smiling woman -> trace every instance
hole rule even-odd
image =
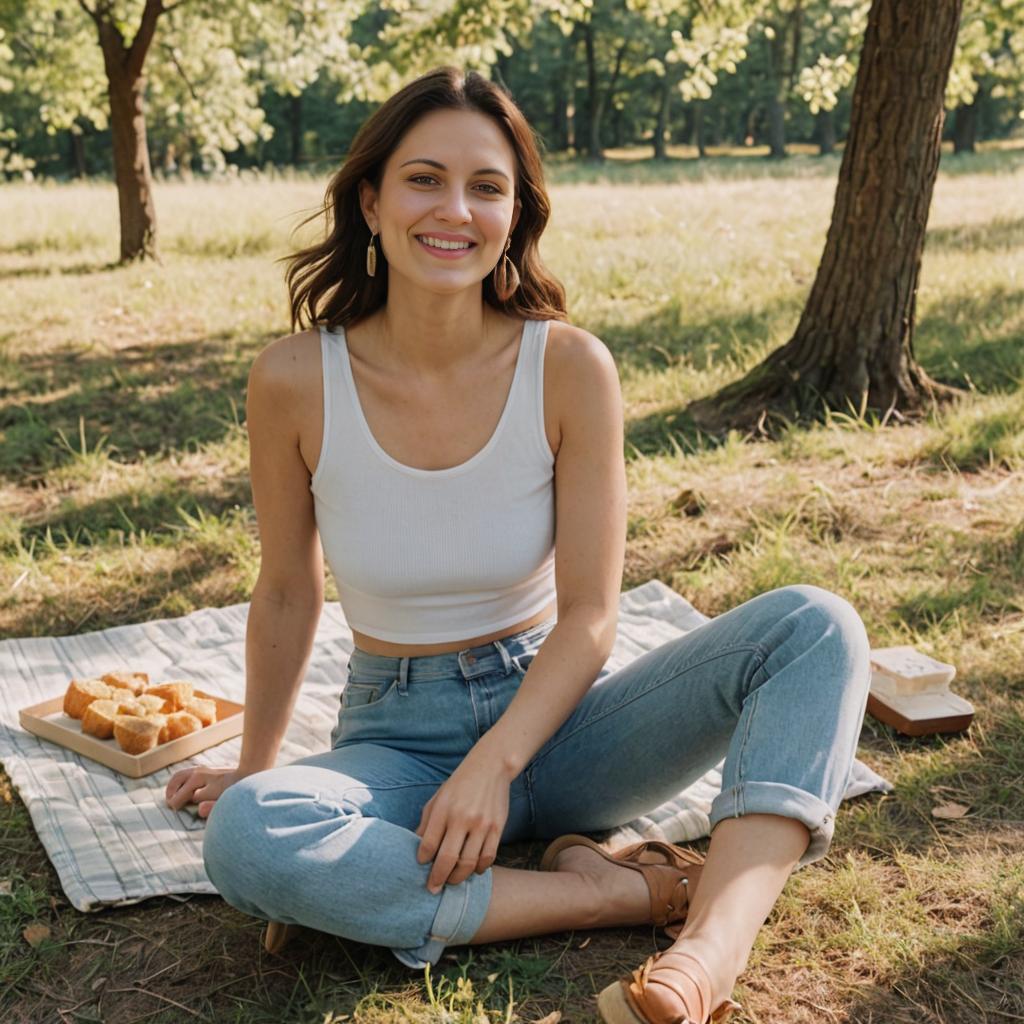
[[[328,184],[323,211],[328,225],[323,241],[287,258],[293,330],[307,323],[346,327],[367,317],[387,302],[389,281],[395,273],[410,273],[405,258],[413,244],[437,257],[438,247],[428,248],[427,234],[435,240],[467,243],[473,259],[453,258],[482,285],[484,302],[513,317],[545,319],[565,319],[565,291],[541,264],[537,244],[551,214],[539,152],[530,127],[509,96],[479,75],[462,76],[454,69],[443,69],[416,80],[381,106],[356,135],[345,162]],[[399,221],[381,224],[374,200],[386,189]],[[363,276],[366,249],[380,245],[384,257],[370,281]],[[474,230],[456,230],[443,220],[454,215],[458,224],[471,224]],[[457,287],[465,280],[433,277]],[[443,208],[433,217],[440,195]]]
[[[207,821],[205,870],[228,903],[276,925],[295,924],[386,947],[411,968],[437,963],[446,948],[582,927],[685,923],[672,950],[601,993],[599,1007],[608,1024],[707,1024],[735,1008],[727,995],[792,867],[826,855],[867,701],[868,646],[862,622],[846,601],[816,587],[785,587],[763,594],[613,671],[607,666],[616,636],[626,528],[623,406],[615,363],[601,340],[566,322],[564,293],[537,255],[550,210],[534,135],[510,96],[480,75],[443,67],[408,85],[370,117],[327,190],[325,240],[289,258],[292,324],[312,328],[270,343],[252,364],[247,401],[252,484],[262,559],[247,625],[245,726],[238,770],[190,768],[169,780],[171,807],[195,799]],[[355,644],[330,748],[281,767],[274,764],[308,660],[323,598],[326,558]],[[642,842],[611,857],[580,833],[612,828],[651,810],[724,758],[724,788],[712,805],[709,860],[659,841]],[[535,872],[494,865],[499,843],[560,835]]]

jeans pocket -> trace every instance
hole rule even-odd
[[[349,710],[377,703],[391,692],[399,681],[395,679],[390,681],[370,682],[364,682],[348,681],[342,690],[341,699],[341,710]]]

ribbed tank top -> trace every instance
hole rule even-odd
[[[323,381],[324,430],[320,457],[310,484],[325,559],[335,580],[343,613],[350,627],[369,636],[396,643],[437,643],[476,637],[522,621],[544,608],[555,597],[553,456],[544,431],[543,366],[549,320],[524,323],[513,378],[499,422],[486,445],[468,460],[450,468],[426,470],[402,464],[387,454],[374,438],[359,402],[343,328],[336,333],[320,328]]]

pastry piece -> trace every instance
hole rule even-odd
[[[112,687],[117,687],[131,690],[133,695],[141,694],[149,682],[148,674],[143,672],[136,672],[118,671],[104,674],[101,679]]]
[[[131,690],[126,688],[114,686],[110,686],[110,699],[116,700],[120,702],[130,702],[136,699],[135,693]]]
[[[149,718],[126,715],[118,715],[115,719],[113,728],[114,736],[119,745],[125,752],[135,755],[144,753],[154,748],[158,744],[161,727],[159,723]]]
[[[193,687],[191,683],[183,681],[171,681],[147,688],[145,693],[162,697],[164,701],[163,713],[171,713],[181,710],[185,702],[193,698]]]
[[[186,711],[181,711],[167,715],[166,728],[168,741],[193,733],[202,729],[203,725],[202,721],[194,715]]]
[[[122,699],[116,698],[112,698],[118,706],[118,713],[143,717],[154,709],[143,704],[136,698]]]
[[[144,693],[134,699],[134,703],[144,708],[142,714],[146,715],[161,712],[166,702],[164,698],[157,695]]]
[[[110,688],[107,684],[98,679],[88,679],[82,680],[72,679],[65,694],[63,705],[63,710],[69,717],[80,720],[87,706],[96,699],[109,699],[111,695]]]
[[[81,723],[82,732],[102,739],[112,739],[114,724],[122,706],[119,701],[101,698],[91,702],[86,708],[82,716]]]
[[[148,712],[144,717],[157,723],[159,727],[158,739],[158,743],[165,743],[167,738],[166,723],[168,715],[158,712]]]
[[[198,697],[194,697],[185,703],[182,710],[190,713],[200,720],[204,727],[214,724],[217,720],[217,706],[215,700]]]

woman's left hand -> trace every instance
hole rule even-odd
[[[474,872],[481,873],[493,864],[509,812],[510,779],[505,771],[483,759],[475,760],[471,752],[425,805],[416,832],[422,839],[416,856],[419,863],[434,862],[426,886],[433,893],[439,892],[444,884],[457,885]]]

